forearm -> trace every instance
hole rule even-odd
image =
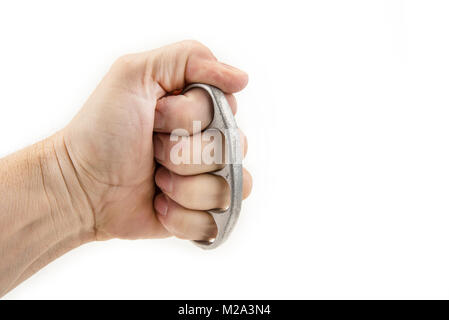
[[[0,160],[0,297],[44,266],[66,252],[84,243],[94,239],[94,219],[89,199],[80,184],[61,134],[54,136]]]

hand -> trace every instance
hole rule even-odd
[[[201,89],[194,89],[183,95],[169,95],[183,88],[189,83],[198,82],[214,85],[226,93],[227,98],[235,114],[236,102],[232,93],[242,90],[247,85],[247,75],[241,71],[217,61],[209,49],[196,41],[184,41],[149,52],[127,55],[116,61],[79,113],[67,127],[60,132],[61,139],[73,164],[79,181],[92,207],[92,212],[80,213],[94,215],[94,219],[82,219],[93,222],[94,233],[97,240],[116,238],[136,239],[141,238],[159,238],[174,235],[180,238],[194,240],[207,240],[215,237],[217,231],[213,218],[204,210],[225,207],[229,204],[229,189],[224,179],[207,173],[219,169],[221,165],[191,164],[174,165],[169,159],[170,149],[173,144],[169,139],[169,132],[180,127],[193,134],[192,120],[201,120],[203,130],[212,121],[213,111],[210,99]],[[251,187],[251,176],[244,169],[244,198],[248,197]],[[242,133],[242,144],[246,153],[247,143]],[[156,196],[156,184],[163,191]],[[162,166],[156,170],[155,157]]]

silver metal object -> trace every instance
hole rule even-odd
[[[217,226],[218,230],[217,236],[212,242],[206,241],[193,241],[196,245],[204,249],[212,249],[217,247],[227,239],[232,231],[238,219],[241,210],[243,181],[242,170],[242,150],[240,140],[239,131],[234,116],[225,96],[221,90],[213,86],[199,83],[195,83],[188,86],[182,93],[194,88],[200,88],[206,91],[212,99],[214,111],[214,117],[207,129],[217,129],[222,133],[225,139],[227,155],[225,167],[213,173],[224,178],[230,186],[231,194],[231,199],[230,206],[224,210],[217,209],[208,211],[212,216]]]

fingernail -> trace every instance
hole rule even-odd
[[[225,63],[221,63],[221,65],[234,73],[234,75],[238,77],[239,78],[234,79],[235,82],[233,86],[230,90],[233,91],[239,91],[241,90],[247,85],[249,77],[247,73],[242,70],[226,64]]]
[[[164,129],[165,125],[165,121],[164,116],[162,112],[156,108],[155,112],[154,127],[155,130],[160,130]]]
[[[247,74],[246,73],[245,71],[244,73],[244,71],[232,66],[222,62],[220,62],[222,65],[230,70],[239,72]]]
[[[157,171],[156,176],[156,183],[163,191],[167,193],[171,193],[173,188],[172,176],[169,170],[166,169],[162,167]]]
[[[155,133],[153,141],[154,140],[153,144],[154,146],[154,155],[156,159],[160,160],[164,160],[164,155],[163,144],[162,140],[158,134],[156,134]]]
[[[166,216],[168,209],[168,202],[164,194],[161,195],[156,197],[154,204],[155,209],[158,213],[159,214],[163,216]]]

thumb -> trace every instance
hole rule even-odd
[[[244,72],[238,69],[225,64],[218,61],[207,47],[197,41],[189,40],[176,43],[154,50],[137,54],[140,60],[145,62],[139,65],[145,67],[144,76],[144,83],[157,83],[164,92],[162,94],[182,89],[190,83],[198,82],[212,85],[217,87],[227,93],[232,93],[240,91],[247,85],[248,79],[248,75]]]

